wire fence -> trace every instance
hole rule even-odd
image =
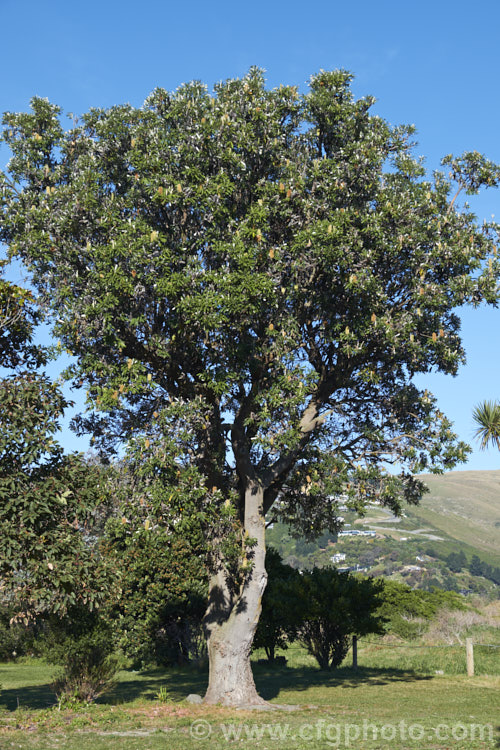
[[[387,648],[392,649],[396,648],[407,649],[422,649],[426,650],[436,648],[436,649],[451,648],[459,650],[463,650],[465,647],[465,643],[459,644],[433,644],[425,645],[408,643],[402,644],[387,643],[359,638],[357,642],[358,649],[364,647],[366,645],[374,646],[377,648]],[[474,641],[473,642],[473,647],[500,648],[500,644],[486,644]],[[298,644],[287,645],[287,651],[298,651],[303,652],[304,648]],[[352,646],[351,642],[350,649]]]
[[[453,648],[462,650],[465,646],[465,644],[433,644],[425,645],[408,643],[402,644],[395,644],[385,643],[363,639],[358,639],[358,648],[366,644],[375,646],[378,648],[405,648],[420,649],[441,648]],[[486,644],[473,641],[472,643],[474,647],[500,648],[500,644]]]
[[[496,674],[498,670],[498,660],[493,660],[493,651],[500,648],[500,644],[475,641],[469,637],[465,639],[465,643],[423,644],[407,642],[403,643],[389,643],[378,640],[353,637],[349,645],[349,651],[352,655],[352,668],[358,669],[358,654],[366,666],[374,667],[373,660],[377,660],[376,653],[383,649],[386,653],[394,649],[410,652],[397,657],[399,665],[405,668],[415,668],[433,672],[437,674],[449,673],[460,674],[464,669],[469,677],[474,675],[478,671],[483,674]],[[294,652],[305,655],[305,648],[298,643],[290,644],[287,650],[295,661]],[[388,668],[394,667],[392,661],[386,661],[387,657],[382,657],[384,663],[378,665]],[[427,652],[428,658],[423,654],[418,656],[422,652]],[[432,652],[436,657],[430,657]]]

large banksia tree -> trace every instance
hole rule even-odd
[[[218,84],[212,94],[198,81],[170,93],[157,88],[140,109],[127,105],[90,111],[66,131],[58,107],[36,98],[29,113],[4,115],[4,138],[13,153],[7,173],[1,176],[2,239],[27,265],[40,295],[53,310],[54,334],[76,358],[69,374],[87,390],[88,412],[77,421],[78,429],[92,431],[96,446],[107,452],[132,438],[135,458],[151,468],[151,486],[175,484],[175,471],[197,496],[200,518],[213,530],[209,605],[205,619],[211,667],[206,701],[233,704],[259,702],[248,661],[265,585],[265,519],[280,517],[308,534],[337,526],[337,497],[344,492],[358,508],[374,495],[396,512],[403,501],[417,502],[425,488],[414,474],[454,467],[467,454],[429,392],[417,389],[412,376],[434,370],[454,375],[464,357],[455,307],[497,301],[496,225],[479,225],[467,207],[459,209],[455,195],[498,183],[500,170],[476,152],[445,159],[445,170],[427,180],[422,164],[412,156],[412,127],[394,127],[370,112],[373,98],[354,99],[346,71],[315,74],[305,95],[290,86],[266,90],[261,71],[252,69],[246,77]],[[235,545],[223,545],[227,523],[214,520],[227,511],[239,526],[242,543],[238,568],[225,564]],[[179,501],[169,489],[163,503]]]

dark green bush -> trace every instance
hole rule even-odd
[[[132,660],[135,667],[141,667],[151,663],[165,666],[199,660],[205,656],[206,648],[202,630],[202,620],[207,604],[207,576],[201,560],[194,552],[189,540],[176,538],[165,529],[159,528],[148,530],[138,528],[133,534],[119,522],[109,522],[107,529],[107,535],[104,552],[115,567],[119,576],[121,594],[110,609],[109,620],[114,632],[115,643],[122,653]]]
[[[316,659],[321,669],[331,669],[340,665],[347,653],[351,635],[361,636],[370,633],[382,633],[382,617],[377,611],[380,601],[381,582],[368,578],[359,578],[347,573],[340,573],[334,568],[316,568],[301,575],[297,583],[298,592],[303,604],[301,623],[298,629],[298,639]]]
[[[31,622],[27,625],[19,621],[11,621],[16,611],[11,607],[5,604],[0,606],[0,661],[9,661],[32,652],[34,648],[34,644],[39,630],[39,626],[37,622]]]
[[[276,654],[276,649],[287,649],[289,643],[296,639],[297,627],[300,620],[300,603],[293,594],[296,590],[293,585],[293,581],[300,577],[299,572],[290,566],[282,562],[280,555],[276,550],[271,547],[266,551],[266,570],[268,574],[268,582],[262,599],[262,610],[253,644],[253,650],[263,648],[269,661],[274,661]]]
[[[49,662],[63,667],[52,686],[60,702],[64,703],[71,701],[90,703],[113,686],[115,675],[120,665],[118,657],[114,653],[114,647],[111,628],[98,611],[90,612],[83,608],[73,608],[64,619],[58,620],[53,619],[47,624],[46,631],[41,640],[42,652]]]

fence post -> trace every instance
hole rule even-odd
[[[358,665],[357,660],[357,636],[353,634],[352,643],[352,665],[353,669],[357,669]]]
[[[473,643],[472,638],[466,638],[466,652],[467,674],[469,677],[474,675],[474,664]]]

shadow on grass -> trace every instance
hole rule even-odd
[[[208,682],[208,674],[189,667],[182,669],[153,668],[136,673],[135,679],[133,673],[127,673],[131,679],[120,679],[112,689],[97,701],[102,704],[117,704],[132,701],[139,698],[150,700],[155,700],[160,687],[165,687],[173,700],[184,700],[189,693],[205,694]]]
[[[331,671],[327,671],[312,667],[268,667],[264,665],[254,665],[253,670],[256,683],[259,694],[267,700],[277,697],[282,690],[304,691],[314,687],[337,687],[353,689],[362,686],[378,686],[396,682],[412,682],[432,679],[432,675],[424,675],[411,670],[392,668],[377,668],[361,667],[356,670],[348,667],[342,667]]]
[[[0,706],[6,708],[10,711],[14,711],[18,708],[39,709],[45,709],[56,704],[57,700],[55,695],[49,683],[31,686],[25,686],[17,688],[2,689],[0,697]]]
[[[357,670],[347,667],[339,668],[331,672],[323,671],[313,667],[293,667],[252,664],[258,693],[268,700],[278,697],[283,690],[304,691],[316,687],[337,687],[354,689],[361,686],[377,686],[397,682],[410,682],[433,679],[431,675],[422,675],[411,670],[361,667]],[[97,703],[107,705],[118,705],[139,699],[156,700],[159,689],[164,686],[173,700],[178,701],[185,699],[189,693],[205,694],[209,674],[188,667],[183,669],[169,669],[153,668],[136,673],[130,672],[122,673],[120,678],[113,688],[98,699]],[[57,703],[54,693],[49,683],[40,685],[1,690],[0,704],[12,712],[19,707],[30,709],[45,709]]]

